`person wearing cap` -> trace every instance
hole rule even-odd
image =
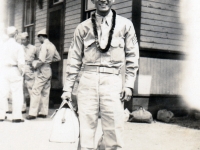
[[[34,83],[35,77],[35,73],[34,75],[35,70],[32,65],[32,63],[35,59],[36,61],[37,52],[36,47],[30,44],[29,41],[29,36],[27,32],[23,32],[22,34],[21,32],[21,43],[23,46],[25,54],[25,65],[26,63],[25,67],[24,82],[24,104],[22,110],[23,113],[27,112],[26,111],[26,106],[27,106],[26,102],[26,98],[30,97],[30,96],[32,92],[32,88]]]
[[[37,70],[37,75],[36,73],[35,81],[33,86],[32,91],[30,102],[30,104],[29,115],[25,118],[29,120],[36,119],[36,117],[46,118],[48,114],[49,98],[51,84],[51,80],[52,72],[50,64],[53,62],[56,62],[61,60],[60,56],[53,43],[50,42],[47,37],[46,29],[44,29],[38,32],[38,39],[42,45],[41,46],[39,52],[38,60],[36,60],[32,62],[32,66]],[[39,107],[40,105],[40,110],[39,111]],[[41,103],[41,107],[40,104],[40,102]]]
[[[139,52],[139,48],[136,35],[133,24],[130,20],[118,15],[111,8],[115,0],[92,0],[96,7],[96,11],[90,18],[79,24],[75,30],[73,39],[69,51],[67,65],[65,86],[64,84],[62,99],[65,100],[71,100],[71,94],[73,86],[82,65],[84,66],[83,73],[80,79],[77,92],[80,128],[80,140],[81,150],[90,150],[95,149],[94,139],[97,127],[99,110],[100,109],[104,143],[105,143],[105,150],[116,150],[123,149],[124,111],[123,106],[123,102],[131,99],[138,68]],[[124,87],[123,89],[122,80],[121,69],[125,64],[125,80]]]
[[[17,35],[17,29],[13,26],[7,28],[7,33],[9,37],[9,39],[4,43],[1,54],[2,64],[1,80],[3,84],[0,85],[0,121],[4,121],[6,119],[7,101],[9,94],[11,91],[13,105],[12,106],[12,122],[16,123],[23,122],[24,122],[21,111],[23,103],[24,98],[23,93],[23,77],[25,69],[24,67],[25,65],[24,52],[23,48],[20,44],[16,42],[15,38]]]

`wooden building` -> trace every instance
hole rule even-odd
[[[116,1],[113,7],[119,15],[121,15],[129,19],[133,22],[137,35],[140,47],[140,64],[139,75],[135,84],[134,97],[132,101],[125,105],[130,109],[134,109],[136,105],[149,106],[149,109],[153,112],[160,108],[169,108],[179,113],[180,110],[185,109],[180,94],[181,84],[181,70],[184,63],[185,55],[181,48],[183,31],[179,16],[180,0],[114,0]],[[65,69],[68,51],[73,34],[76,27],[80,22],[88,18],[94,10],[90,0],[7,0],[7,25],[13,25],[17,27],[20,32],[26,31],[29,32],[31,43],[39,47],[40,45],[37,39],[37,32],[43,28],[47,28],[49,38],[56,46],[62,58],[62,61],[53,65],[53,73],[51,98],[54,103],[59,103],[65,76]]]

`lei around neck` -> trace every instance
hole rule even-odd
[[[98,38],[97,26],[96,21],[96,17],[95,13],[93,14],[92,15],[92,19],[91,17],[93,28],[93,29],[95,37],[95,41],[97,48],[101,53],[105,53],[110,49],[112,38],[114,31],[114,30],[116,23],[116,12],[112,9],[113,14],[112,21],[112,26],[109,32],[108,42],[105,48],[106,49],[102,49],[100,46]]]

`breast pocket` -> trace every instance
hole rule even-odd
[[[86,62],[91,62],[89,63],[93,62],[92,63],[96,62],[97,52],[96,43],[95,45],[95,40],[93,39],[89,40],[84,40],[84,57],[86,60]]]
[[[117,39],[112,39],[111,46],[111,60],[113,63],[122,62],[124,61],[125,54],[124,49],[125,45],[124,43],[124,39],[120,38],[115,38]]]

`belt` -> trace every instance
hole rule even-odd
[[[97,66],[84,66],[84,71],[89,71],[93,72],[104,73],[117,74],[117,75],[121,73],[120,69],[114,68],[105,67]]]

